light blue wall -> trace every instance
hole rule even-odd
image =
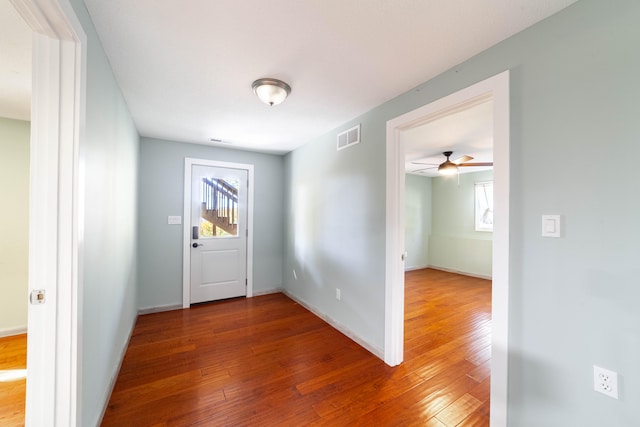
[[[429,242],[429,264],[434,267],[487,278],[492,276],[492,233],[475,231],[475,182],[493,181],[493,171],[483,171],[472,173],[465,173],[454,176],[448,176],[436,177],[432,179],[432,233]]]
[[[430,263],[429,258],[429,247],[430,235],[432,231],[432,178],[424,176],[420,176],[412,174],[405,174],[405,248],[407,253],[407,257],[405,261],[405,270],[424,268],[428,267]]]
[[[84,173],[84,204],[84,232],[82,256],[82,302],[81,419],[81,426],[94,426],[98,424],[109,397],[111,381],[117,374],[121,356],[137,316],[137,223],[138,135],[101,44],[82,0],[70,0],[87,36],[86,113],[85,137],[81,140],[81,156]]]
[[[255,188],[254,193],[254,294],[282,289],[284,203],[283,198],[283,156],[264,154],[208,146],[142,138],[140,150],[139,261],[139,307],[143,309],[182,305],[182,282],[183,228],[179,225],[167,225],[167,215],[183,215],[184,158],[189,157],[254,165]]]
[[[285,180],[287,201],[284,282],[287,291],[316,310],[324,313],[339,325],[343,325],[378,351],[382,348],[384,325],[384,302],[385,204],[384,151],[372,148],[376,134],[385,130],[373,117],[362,121],[361,143],[336,152],[336,133],[332,133],[287,155],[285,162],[287,174]],[[341,301],[335,300],[336,288],[341,289]],[[350,128],[357,123],[347,123],[340,131]]]
[[[407,253],[405,264],[406,270],[430,267],[490,278],[492,273],[492,233],[475,231],[474,204],[474,183],[482,181],[490,181],[494,178],[491,170],[473,173],[465,173],[458,176],[429,178],[410,174],[405,174],[405,246]]]
[[[640,97],[640,24],[640,2],[633,0],[581,0],[563,11],[295,151],[287,155],[287,223],[285,249],[285,289],[336,320],[375,347],[382,348],[384,338],[385,126],[388,120],[510,68],[511,72],[511,178],[509,403],[509,426],[640,426],[640,311],[637,307],[640,296],[638,260],[640,256],[640,170],[634,162],[640,155],[637,101]],[[592,364],[618,371],[622,377],[622,399],[616,401],[593,391]],[[335,152],[335,134],[362,121],[362,143],[339,153]],[[541,214],[563,214],[564,233],[561,239],[541,238]],[[343,287],[343,302],[334,300],[334,287]],[[294,268],[299,272],[297,281],[291,273]]]

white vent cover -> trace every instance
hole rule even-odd
[[[337,137],[337,150],[340,150],[360,142],[360,123],[358,125],[345,131],[338,134]]]

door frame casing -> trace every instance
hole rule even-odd
[[[190,248],[191,238],[191,191],[192,166],[197,165],[236,169],[246,170],[248,174],[247,209],[247,251],[246,255],[247,281],[246,298],[253,297],[253,235],[254,177],[254,165],[193,158],[185,158],[184,182],[183,233],[183,308],[190,308],[191,280],[191,252]]]
[[[62,426],[77,425],[81,419],[82,319],[82,289],[83,219],[82,186],[83,182],[81,141],[84,137],[85,124],[87,39],[83,29],[68,0],[11,0],[12,4],[34,32],[33,45],[30,156],[29,235],[29,292],[35,289],[44,289],[46,303],[28,306],[28,338],[25,425],[47,425]]]
[[[494,139],[494,206],[492,307],[491,408],[491,427],[507,426],[508,355],[509,279],[509,212],[510,174],[509,169],[510,149],[510,117],[509,74],[508,70],[388,121],[386,129],[386,258],[385,293],[385,327],[384,362],[394,367],[403,361],[404,331],[404,264],[403,260],[405,220],[404,215],[405,169],[404,147],[400,138],[402,131],[447,115],[489,95],[494,101],[493,127]]]

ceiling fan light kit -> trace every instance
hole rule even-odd
[[[291,92],[291,87],[286,83],[280,80],[273,78],[262,78],[254,81],[251,88],[261,101],[268,105],[272,106],[277,105],[283,102]]]
[[[446,151],[442,153],[446,158],[445,162],[442,163],[437,166],[438,172],[441,175],[456,175],[459,171],[459,167],[492,167],[494,162],[484,162],[468,163],[468,161],[473,160],[473,157],[465,155],[453,161],[450,160],[450,156],[454,153],[451,151]],[[437,167],[435,165],[431,168],[420,169],[412,172],[420,172],[424,170],[430,169],[434,169]],[[418,164],[426,164],[428,163],[412,162]]]
[[[442,154],[446,156],[446,161],[438,166],[438,172],[442,175],[453,175],[458,173],[458,168],[456,164],[450,161],[450,156],[454,153],[451,151],[447,151]]]
[[[453,175],[458,173],[458,167],[453,163],[448,160],[438,166],[438,172],[442,175]]]

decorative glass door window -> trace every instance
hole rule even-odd
[[[475,231],[486,231],[493,232],[493,181],[488,182],[479,182],[475,184]]]
[[[238,195],[239,181],[236,179],[226,179],[210,177],[204,177],[202,180],[202,193],[200,217],[200,238],[213,237],[234,237],[238,235]]]

